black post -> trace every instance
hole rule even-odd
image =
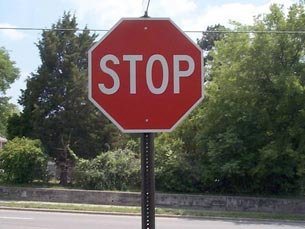
[[[155,229],[155,185],[154,162],[154,133],[143,133],[141,141],[141,179],[141,196],[142,218],[142,229]]]

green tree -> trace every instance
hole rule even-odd
[[[18,68],[15,67],[15,62],[11,60],[10,59],[8,52],[3,48],[0,48],[0,93],[3,94],[5,93],[7,89],[9,89],[11,84],[19,77],[19,72]]]
[[[68,13],[64,13],[63,17],[55,24],[52,26],[52,30],[43,31],[41,40],[36,44],[39,50],[42,63],[36,72],[27,81],[27,89],[22,93],[21,104],[25,107],[19,119],[15,116],[10,124],[11,135],[17,134],[40,139],[50,155],[56,158],[57,164],[61,169],[61,173],[60,180],[62,184],[67,184],[67,170],[73,159],[69,152],[69,148],[79,157],[91,158],[96,156],[98,152],[109,149],[116,134],[116,130],[109,122],[87,99],[87,51],[94,41],[97,35],[90,35],[90,31],[85,29],[83,32],[77,32],[77,26],[76,17]],[[15,123],[20,124],[20,130],[13,127]]]
[[[219,24],[212,26],[208,26],[205,32],[202,33],[202,37],[200,39],[196,39],[198,44],[203,50],[208,51],[212,50],[215,46],[215,42],[219,41],[220,40],[224,37],[225,32],[228,31],[225,27]]]
[[[8,123],[9,121],[11,116],[16,115],[20,112],[19,111],[15,104],[10,103],[10,98],[6,96],[0,96],[0,121],[1,119],[0,126],[0,136],[4,136],[7,137],[8,135],[8,129],[7,131]]]
[[[17,112],[17,107],[9,102],[9,97],[5,96],[7,89],[9,89],[11,84],[19,77],[19,72],[18,68],[15,67],[15,62],[11,60],[10,61],[10,57],[8,53],[4,48],[0,48],[0,121],[1,119],[0,126],[0,135],[2,135],[6,136],[6,134],[7,130],[6,130],[8,118],[14,113]]]
[[[6,144],[3,150],[0,150],[0,168],[4,170],[4,180],[8,182],[17,183],[30,183],[37,179],[46,179],[47,155],[43,151],[41,144],[39,140],[32,140],[25,138],[15,138]]]
[[[199,158],[202,157],[202,153],[199,149],[199,143],[196,134],[201,127],[202,109],[200,108],[193,111],[186,120],[184,120],[174,132],[170,134],[158,134],[155,141],[156,173],[156,186],[158,190],[181,192],[200,192],[202,189],[201,175],[202,171],[202,164]],[[201,39],[197,39],[197,44],[204,50],[204,65],[208,65],[208,61],[213,61],[212,57],[209,53],[215,48],[215,43],[223,38],[227,29],[219,24],[212,26],[208,26],[207,31],[203,33]],[[205,77],[208,81],[213,79],[205,74]]]
[[[215,43],[223,38],[227,29],[223,26],[219,24],[212,26],[208,26],[205,32],[202,33],[202,37],[199,39],[197,39],[197,43],[203,50],[203,51],[207,52],[207,53],[204,57],[204,65],[206,65],[209,59],[210,61],[212,58],[208,53],[211,50],[215,47]]]
[[[291,193],[302,190],[305,172],[304,168],[305,158],[305,83],[304,77],[305,65],[304,59],[305,49],[305,35],[297,32],[293,34],[283,33],[269,33],[269,31],[304,31],[304,22],[305,16],[304,5],[296,4],[289,9],[286,17],[282,6],[274,5],[270,7],[271,13],[256,18],[255,25],[251,28],[237,24],[235,29],[242,32],[248,30],[265,31],[266,33],[247,34],[243,33],[231,33],[218,42],[216,42],[215,51],[211,54],[213,58],[212,67],[209,73],[214,79],[207,86],[206,98],[202,108],[201,128],[197,136],[201,143],[202,156],[200,159],[204,166],[201,179],[206,190],[212,190],[237,193],[245,192],[284,193]]]

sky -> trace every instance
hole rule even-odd
[[[60,19],[65,11],[69,11],[76,15],[79,29],[86,26],[90,29],[110,29],[121,17],[139,17],[143,16],[149,0],[0,0],[0,28],[24,27],[39,28],[49,28]],[[229,21],[236,21],[246,25],[252,25],[254,16],[270,12],[269,8],[272,3],[282,4],[287,8],[299,0],[150,0],[148,11],[149,17],[169,17],[184,31],[201,31],[206,30],[207,26],[218,24],[229,26]],[[4,47],[9,53],[11,59],[20,70],[20,78],[10,86],[12,87],[7,91],[7,95],[12,97],[10,101],[15,104],[22,110],[22,108],[17,102],[21,94],[21,90],[26,88],[25,81],[31,74],[36,72],[41,63],[39,53],[36,45],[41,38],[42,30],[34,31],[14,30],[0,29],[0,47]],[[200,33],[187,33],[194,41],[202,36]],[[101,32],[99,39],[106,33]]]

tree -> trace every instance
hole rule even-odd
[[[202,108],[201,128],[197,135],[201,145],[202,155],[200,159],[203,165],[202,180],[206,190],[220,191],[238,193],[292,193],[304,189],[305,139],[305,82],[304,78],[305,64],[304,60],[305,48],[305,35],[297,32],[293,34],[283,33],[269,33],[269,31],[302,31],[304,27],[305,12],[303,5],[295,4],[290,8],[286,17],[282,6],[274,5],[270,7],[271,13],[257,17],[254,26],[250,29],[254,31],[265,31],[265,33],[248,34],[244,33],[230,33],[220,41],[216,43],[215,50],[211,55],[213,59],[212,67],[209,73],[213,76],[213,81],[208,84],[205,101]],[[236,30],[242,32],[250,28],[236,23]]]
[[[43,151],[41,144],[39,140],[32,140],[25,138],[15,138],[7,143],[4,148],[4,149],[0,151],[0,168],[4,170],[4,180],[8,182],[19,183],[30,183],[37,179],[46,179],[47,155]]]
[[[15,67],[15,62],[10,60],[10,58],[8,53],[4,48],[0,48],[0,121],[1,119],[0,126],[0,135],[6,135],[7,130],[6,132],[7,123],[9,116],[16,112],[17,112],[17,110],[16,106],[10,103],[9,100],[10,98],[5,96],[6,91],[10,88],[10,86],[19,76],[19,72],[18,68]]]
[[[203,50],[205,54],[204,59],[204,65],[207,65],[208,60],[212,60],[212,57],[208,54],[210,50],[212,50],[215,46],[215,42],[219,41],[220,40],[224,37],[225,31],[227,31],[227,29],[223,26],[219,24],[212,26],[208,26],[205,32],[202,33],[202,38],[198,39],[197,38],[197,43]]]
[[[0,97],[0,121],[1,119],[0,126],[0,136],[7,136],[7,128],[10,117],[19,113],[17,106],[9,102],[10,98],[5,96],[1,96],[3,97]]]
[[[202,186],[201,175],[203,170],[201,160],[197,160],[202,157],[202,152],[199,148],[199,143],[196,134],[202,126],[201,124],[202,116],[202,108],[199,107],[190,114],[186,120],[184,120],[174,132],[170,134],[158,134],[155,141],[156,167],[156,186],[158,190],[180,192],[198,192],[202,191]],[[228,30],[223,26],[218,24],[214,26],[207,26],[207,32],[203,33],[202,38],[197,40],[197,44],[204,50],[204,64],[206,65],[213,60],[211,55],[208,54],[215,48],[215,43],[224,38],[224,32]],[[209,76],[208,80],[212,80]]]
[[[205,51],[209,51],[213,48],[215,47],[215,42],[221,40],[224,35],[226,31],[228,31],[225,27],[219,24],[212,26],[208,26],[205,32],[202,33],[202,38],[198,39],[197,40],[198,45]]]
[[[15,117],[11,124],[10,129],[17,134],[40,139],[50,155],[56,158],[57,163],[61,169],[61,173],[60,180],[62,184],[67,184],[67,171],[69,164],[73,163],[73,158],[68,151],[72,150],[78,157],[92,158],[102,151],[107,150],[111,147],[112,141],[116,134],[116,130],[109,122],[87,99],[87,51],[96,38],[96,34],[90,35],[90,31],[85,29],[83,32],[77,32],[77,26],[76,17],[68,13],[64,13],[63,17],[55,24],[52,26],[52,30],[43,31],[41,40],[36,44],[39,50],[42,63],[36,72],[27,81],[27,88],[23,92],[20,102],[25,107],[19,119]],[[20,129],[13,128],[14,121],[20,124]]]
[[[6,90],[10,88],[10,86],[19,76],[19,72],[18,68],[15,67],[15,62],[10,60],[9,54],[8,53],[4,48],[0,48],[0,92],[1,94],[5,94]]]

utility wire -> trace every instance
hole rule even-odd
[[[301,30],[299,31],[295,31],[277,30],[270,30],[260,31],[256,30],[242,31],[190,31],[186,30],[185,33],[220,33],[227,34],[225,33],[231,34],[229,33],[242,34],[305,34],[305,31]]]
[[[79,28],[75,29],[63,28],[62,29],[50,28],[43,28],[25,27],[0,27],[0,30],[15,30],[32,31],[76,31],[85,31],[102,32],[107,32],[110,30],[108,29],[77,29]]]
[[[246,34],[244,33],[253,34],[305,34],[305,30],[300,30],[296,31],[292,30],[270,30],[260,31],[256,30],[242,31],[226,31],[222,30],[218,31],[192,30],[186,30],[183,32],[188,33],[224,33],[222,34],[231,33],[235,33]],[[0,30],[12,30],[31,31],[79,31],[83,31],[102,32],[107,32],[110,30],[108,29],[75,29],[63,28],[59,29],[53,28],[45,28],[25,27],[0,27]]]

